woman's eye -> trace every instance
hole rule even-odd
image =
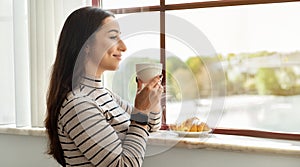
[[[118,38],[118,36],[110,36],[109,38],[114,40]]]

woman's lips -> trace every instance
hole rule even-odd
[[[119,60],[121,60],[121,55],[112,55]]]

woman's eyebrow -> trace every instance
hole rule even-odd
[[[119,33],[120,32],[116,29],[112,29],[108,31],[108,33],[113,32]]]

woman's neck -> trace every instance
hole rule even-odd
[[[85,71],[86,75],[97,78],[101,78],[102,75],[104,71],[97,66],[93,63],[90,61],[89,60],[85,66]]]
[[[90,73],[86,72],[85,76],[89,78],[96,78],[100,79],[102,77],[102,73],[100,74]]]

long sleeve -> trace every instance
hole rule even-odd
[[[118,103],[120,107],[124,109],[126,113],[127,111],[128,115],[129,113],[130,115],[133,110],[133,108],[132,103],[131,105],[128,101],[124,100],[118,95],[108,89],[106,89],[110,94],[112,98],[117,102],[115,103]]]
[[[115,130],[107,121],[104,115],[102,114],[101,109],[96,103],[85,97],[80,97],[78,98],[74,98],[62,108],[59,118],[59,130],[61,130],[60,139],[66,161],[70,166],[76,165],[79,166],[91,163],[94,166],[142,166],[142,164],[144,157],[147,139],[149,134],[145,129],[138,125],[130,125],[123,141],[119,138]],[[75,144],[75,148],[71,147]]]
[[[149,124],[149,130],[150,132],[154,132],[160,129],[161,125],[161,117],[162,113],[161,111],[159,112],[150,112],[149,116],[149,120],[147,121],[149,121],[148,126]]]
[[[161,114],[162,116],[161,108],[158,109],[161,111],[155,112],[150,112],[148,122],[149,131],[152,132],[159,130],[161,126]],[[108,90],[117,103],[127,112],[130,114],[131,114],[134,109],[134,108],[131,104],[124,100],[119,96],[112,92]]]

